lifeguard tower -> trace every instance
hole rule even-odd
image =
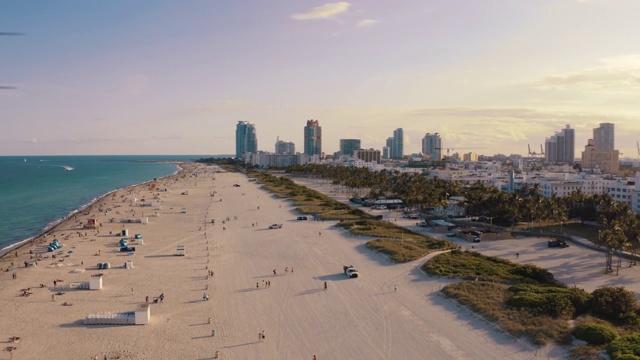
[[[98,222],[96,218],[89,218],[88,217],[87,222],[84,226],[85,229],[97,229],[99,226]]]

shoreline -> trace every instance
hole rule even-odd
[[[86,211],[90,211],[95,204],[105,199],[110,195],[122,190],[132,189],[150,182],[163,179],[174,176],[184,169],[181,165],[186,162],[165,162],[163,163],[174,164],[178,167],[174,172],[168,175],[149,180],[123,187],[111,190],[103,194],[96,197],[90,201],[73,210],[62,217],[48,223],[43,229],[33,236],[19,241],[13,244],[0,248],[0,259],[4,258],[13,251],[17,251],[29,244],[38,240],[73,218],[74,215]]]

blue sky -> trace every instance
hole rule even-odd
[[[428,132],[440,132],[447,147],[483,153],[526,153],[528,143],[534,148],[568,123],[576,129],[576,155],[580,152],[600,122],[616,123],[616,146],[627,156],[637,158],[636,141],[640,139],[639,103],[637,99],[640,88],[640,2],[620,0],[416,0],[328,2],[300,0],[264,1],[49,1],[1,0],[0,5],[0,32],[21,32],[21,36],[0,36],[0,85],[18,87],[14,90],[0,90],[0,155],[107,154],[233,154],[235,123],[241,119],[256,124],[260,150],[273,151],[277,136],[302,148],[303,128],[308,119],[318,119],[323,129],[323,149],[327,154],[338,150],[340,138],[361,138],[363,147],[381,148],[397,126],[405,129],[405,152],[420,152],[420,139]]]

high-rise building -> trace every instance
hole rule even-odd
[[[470,152],[468,153],[464,153],[463,156],[463,161],[468,162],[477,162],[478,160],[478,154],[476,153]]]
[[[238,121],[236,129],[236,158],[240,159],[244,153],[257,153],[257,141],[255,125],[244,121]]]
[[[603,173],[617,173],[619,170],[619,150],[606,150],[598,149],[593,139],[589,139],[584,151],[582,153],[582,160],[581,165],[583,169],[598,169]]]
[[[392,139],[390,149],[390,159],[402,159],[404,155],[403,150],[404,137],[403,136],[403,128],[399,128],[394,130]]]
[[[614,124],[610,123],[601,123],[599,127],[593,129],[593,137],[595,149],[600,150],[615,150],[614,135]]]
[[[287,142],[283,141],[278,138],[275,144],[275,153],[278,154],[295,154],[295,144],[292,142]]]
[[[355,157],[366,162],[374,163],[380,163],[380,161],[381,155],[379,150],[369,149],[368,150],[362,149],[357,149],[354,153]]]
[[[422,140],[422,153],[430,159],[433,160],[442,160],[442,139],[438,133],[430,134],[428,132]]]
[[[322,156],[322,143],[321,128],[319,124],[318,120],[308,120],[306,125],[304,129],[304,154],[313,155],[317,155]]]
[[[549,138],[545,139],[545,158],[547,163],[567,163],[572,164],[575,160],[575,130],[570,128],[570,124],[565,126],[567,127]]]
[[[340,139],[340,149],[341,155],[346,156],[353,156],[355,150],[361,149],[361,140],[359,139]]]

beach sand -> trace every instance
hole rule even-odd
[[[213,359],[217,350],[223,359],[312,359],[314,354],[319,359],[527,359],[536,356],[553,359],[563,359],[567,349],[554,345],[540,349],[497,331],[493,326],[437,294],[451,280],[428,277],[418,269],[426,259],[404,264],[392,264],[386,257],[365,248],[366,238],[352,236],[327,221],[298,221],[290,203],[267,192],[238,173],[214,173],[215,167],[187,164],[181,173],[158,181],[157,188],[169,191],[150,190],[148,184],[115,192],[57,227],[46,243],[56,238],[64,245],[61,256],[41,260],[37,266],[24,268],[24,261],[29,261],[29,250],[47,257],[46,244],[27,245],[0,260],[1,268],[12,267],[0,277],[0,301],[4,309],[0,322],[0,340],[18,348],[12,352],[15,359],[90,359],[95,356],[112,359]],[[519,250],[519,262],[532,261],[552,270],[560,280],[590,289],[594,277],[606,285],[622,277],[598,274],[594,264],[601,262],[600,254],[576,247],[542,252],[535,239],[480,243],[478,249],[488,254],[508,257]],[[125,326],[83,325],[84,316],[106,311],[133,311],[149,297],[151,301],[164,293],[164,303],[151,304],[151,319],[148,325]],[[145,244],[136,246],[135,256],[119,252],[117,233],[125,227],[130,235],[141,233]],[[102,290],[69,290],[69,283],[87,281],[95,274],[104,273]],[[349,280],[342,272],[342,266],[351,264],[357,267],[361,277]],[[89,217],[96,217],[102,225],[97,231],[80,229]],[[149,216],[149,224],[120,223],[118,219],[143,217]],[[140,200],[159,202],[161,207],[139,207]],[[185,246],[187,256],[175,256],[177,246]],[[111,269],[97,269],[97,263],[110,262]],[[392,220],[409,227],[413,222],[400,218]],[[133,269],[122,268],[126,260],[133,260]],[[28,288],[32,295],[20,297],[21,289]],[[271,223],[283,224],[282,229],[268,229]],[[3,350],[0,359],[9,359],[12,354]],[[13,336],[21,337],[16,344],[7,340]],[[51,294],[64,292],[52,301]],[[53,280],[64,280],[54,288]],[[258,339],[263,330],[266,339]]]

